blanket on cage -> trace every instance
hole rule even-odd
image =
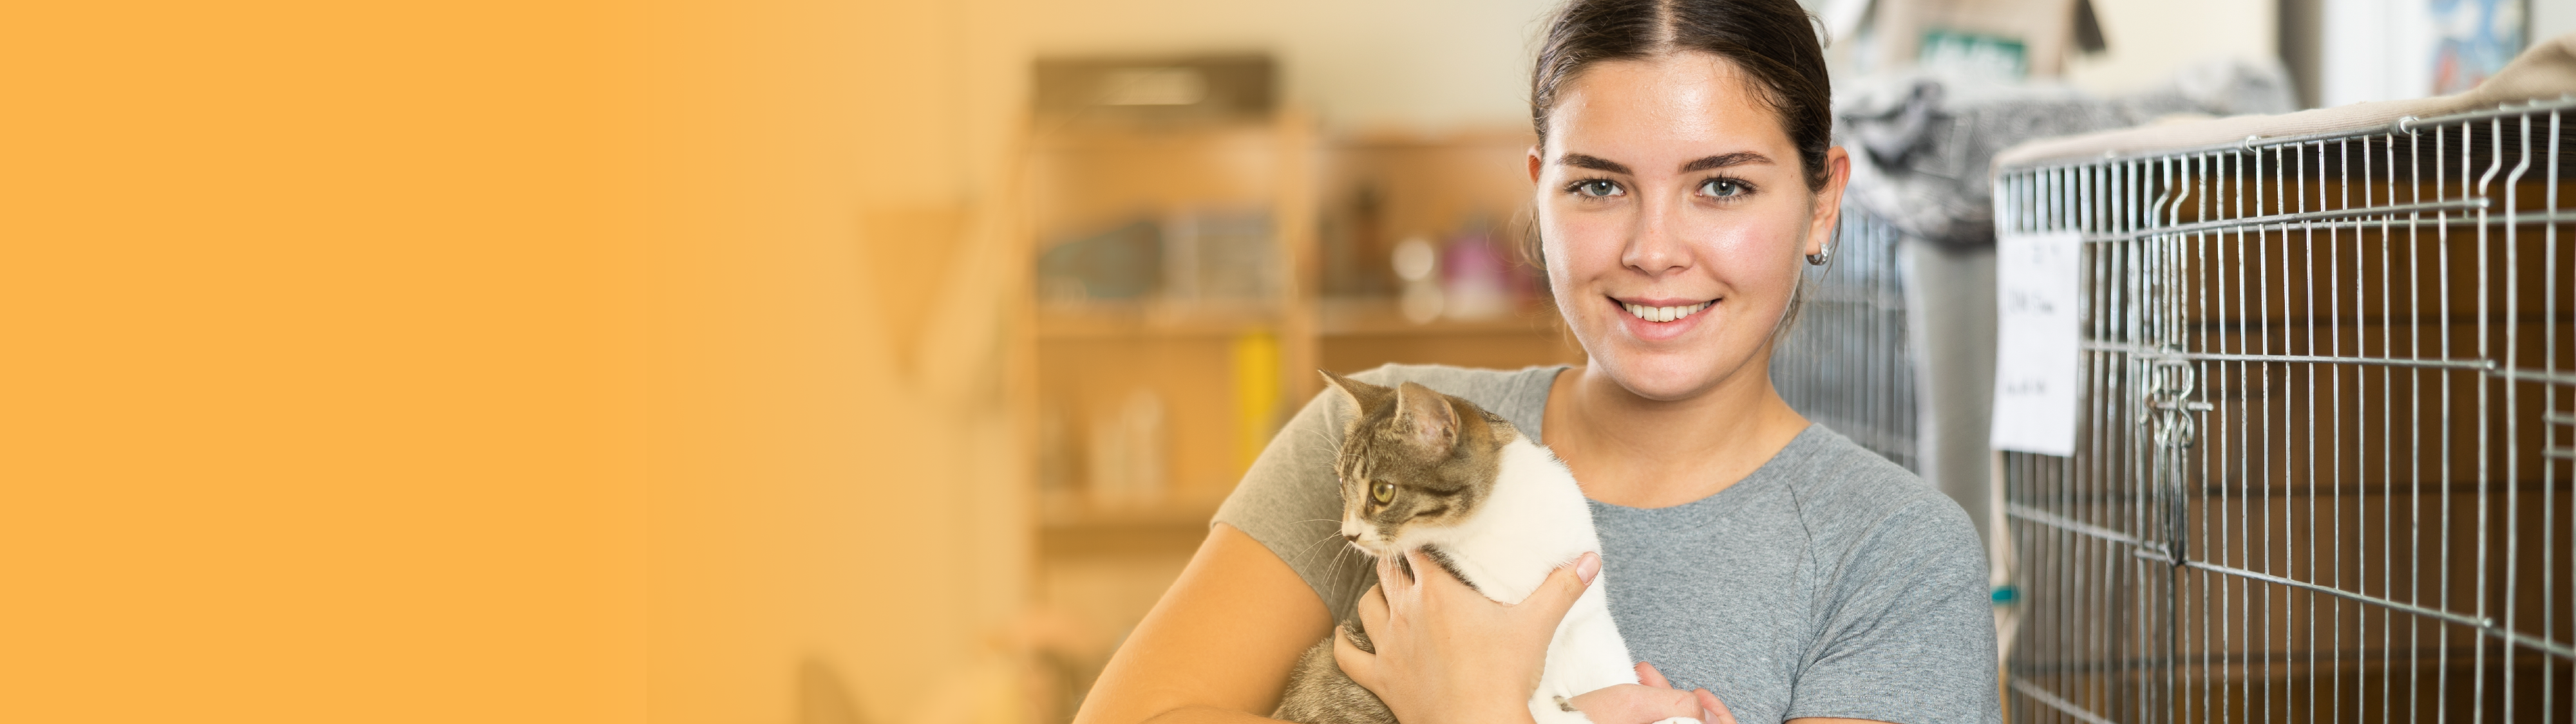
[[[2192,65],[2158,87],[2120,97],[2097,97],[2062,85],[2006,83],[1930,72],[1862,79],[1847,86],[1836,98],[1837,137],[1854,151],[1848,198],[1909,237],[1952,249],[1978,249],[1994,243],[1989,164],[2003,148],[2030,139],[2130,127],[2178,115],[2197,117],[2286,111],[2294,108],[2286,74],[2276,66],[2230,60]]]
[[[2426,118],[2495,108],[2504,104],[2556,99],[2576,94],[2576,33],[2537,43],[2479,86],[2460,94],[2421,99],[2359,103],[2338,107],[2274,115],[2250,115],[2042,139],[2019,144],[1996,155],[1993,170],[2156,153],[2240,143],[2251,137],[2282,138],[2391,125],[2401,118]]]

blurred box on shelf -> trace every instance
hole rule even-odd
[[[1151,220],[1138,220],[1103,232],[1054,244],[1039,255],[1038,274],[1041,298],[1052,304],[1075,303],[1099,300],[1141,300],[1156,291],[1162,281],[1158,278],[1165,265],[1162,229]]]
[[[1155,220],[1138,219],[1099,233],[1054,244],[1039,255],[1037,275],[1044,325],[1083,324],[1072,317],[1121,320],[1112,324],[1166,328],[1198,322],[1223,332],[1245,324],[1273,324],[1285,276],[1269,213],[1259,210],[1186,210]]]
[[[1225,304],[1264,303],[1279,293],[1280,261],[1273,239],[1271,216],[1264,210],[1243,211],[1200,210],[1177,213],[1162,227],[1164,299],[1176,303],[1208,302]]]
[[[1153,57],[1044,58],[1035,62],[1034,111],[1041,119],[1079,123],[1160,124],[1238,120],[1268,116],[1275,110],[1275,63],[1268,56],[1253,54]]]
[[[1865,72],[1878,73],[1911,67],[2002,82],[2016,82],[2030,76],[2057,77],[2071,54],[2100,52],[2108,47],[2098,17],[2088,0],[1919,0],[1915,2],[1874,2],[1870,0],[1833,0],[1821,14],[1830,37],[1860,39],[1848,47],[1867,56],[1861,59]]]

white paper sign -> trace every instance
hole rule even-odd
[[[2065,456],[2073,454],[2079,410],[2081,316],[2081,238],[2078,231],[1999,235],[1997,249],[1998,347],[1990,444],[1995,449]]]

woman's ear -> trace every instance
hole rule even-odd
[[[1532,145],[1527,151],[1526,155],[1529,178],[1534,185],[1539,180],[1543,167],[1544,159],[1540,145]]]
[[[1829,171],[1826,183],[1815,195],[1808,238],[1801,253],[1807,255],[1822,255],[1837,226],[1842,205],[1842,197],[1848,183],[1850,170],[1850,156],[1844,147],[1837,146],[1827,149],[1824,160]]]

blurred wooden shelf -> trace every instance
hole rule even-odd
[[[1178,503],[1142,508],[1111,510],[1054,510],[1043,516],[1039,532],[1039,552],[1042,557],[1059,559],[1145,555],[1189,555],[1205,538],[1217,504],[1207,503]]]
[[[1030,132],[1028,150],[1037,153],[1072,151],[1163,149],[1180,148],[1198,152],[1211,148],[1237,148],[1254,152],[1267,152],[1281,129],[1281,120],[1262,118],[1179,124],[1042,124]]]
[[[1503,369],[1552,364],[1579,364],[1584,357],[1553,314],[1541,308],[1511,312],[1498,318],[1479,320],[1437,319],[1419,324],[1403,317],[1392,298],[1327,298],[1320,300],[1317,321],[1318,363],[1324,368],[1348,375],[1386,363],[1436,364]]]
[[[1493,318],[1469,320],[1441,318],[1426,322],[1415,322],[1404,317],[1395,298],[1321,298],[1317,324],[1318,334],[1326,336],[1461,335],[1527,334],[1552,338],[1559,333],[1555,313],[1542,308],[1510,311]]]
[[[1091,340],[1148,337],[1230,337],[1258,330],[1274,330],[1282,326],[1282,316],[1275,308],[1249,304],[1216,304],[1187,307],[1157,303],[1110,304],[1088,303],[1075,306],[1045,304],[1038,308],[1036,330],[1039,340]]]

